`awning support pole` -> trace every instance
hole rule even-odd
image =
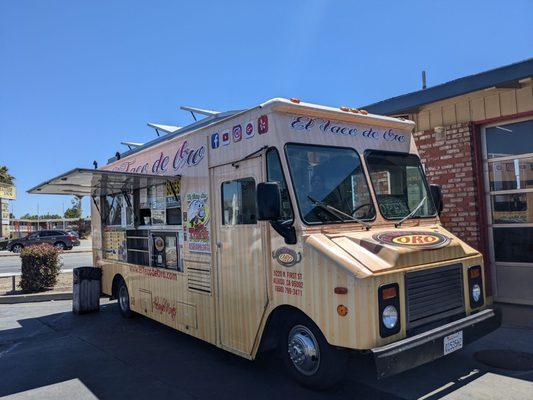
[[[101,215],[101,212],[99,206],[96,201],[95,197],[94,195],[90,197],[92,198],[94,204],[100,215]]]
[[[126,190],[122,190],[122,193],[126,201],[127,205],[129,208],[133,208],[129,195],[129,194]]]

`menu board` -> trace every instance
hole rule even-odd
[[[127,261],[126,240],[126,236],[124,231],[103,231],[103,238],[104,258],[110,260],[123,261]]]
[[[193,252],[210,253],[210,230],[209,232],[210,212],[207,193],[187,193],[186,197],[187,201],[187,220],[186,224],[188,232],[188,247],[189,251]]]
[[[166,222],[166,209],[152,209],[151,214],[151,221],[152,225],[164,225]]]
[[[166,186],[166,208],[176,207],[180,207],[180,183],[182,182],[178,179],[174,181],[167,181]]]

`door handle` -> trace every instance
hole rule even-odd
[[[222,247],[222,243],[220,242],[216,242],[216,244],[217,248],[221,249]]]

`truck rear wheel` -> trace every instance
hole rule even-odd
[[[121,315],[126,318],[130,318],[133,316],[133,312],[130,307],[130,299],[128,289],[125,282],[122,278],[118,285],[117,295],[119,308]]]
[[[294,315],[285,325],[281,346],[283,360],[291,376],[304,386],[314,389],[323,390],[336,385],[344,376],[349,356],[347,351],[329,345],[317,326],[310,320],[302,315]]]

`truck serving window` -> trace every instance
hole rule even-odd
[[[400,219],[406,216],[412,211],[425,199],[423,204],[414,216],[419,217],[430,217],[435,215],[436,211],[430,195],[419,158],[413,154],[378,151],[368,151],[365,156],[371,179],[381,213],[386,219]]]
[[[112,195],[102,196],[103,211],[102,216],[102,222],[104,226],[131,226],[133,223],[133,208],[129,206],[123,194]],[[127,193],[130,200],[130,205],[133,198],[130,193]]]
[[[270,182],[278,182],[280,187],[282,207],[281,208],[281,212],[282,220],[287,221],[293,220],[293,213],[286,181],[284,175],[279,154],[276,148],[271,148],[266,152],[267,168],[267,180]]]
[[[348,148],[295,144],[287,144],[285,149],[295,193],[302,218],[307,223],[313,224],[322,223],[349,222],[354,220],[350,216],[364,220],[369,220],[375,218],[375,210],[371,199],[368,185],[362,170],[360,158],[355,150]]]
[[[222,193],[222,207],[223,225],[232,225],[257,224],[257,214],[255,180],[251,177],[231,181],[223,182],[221,187]]]

